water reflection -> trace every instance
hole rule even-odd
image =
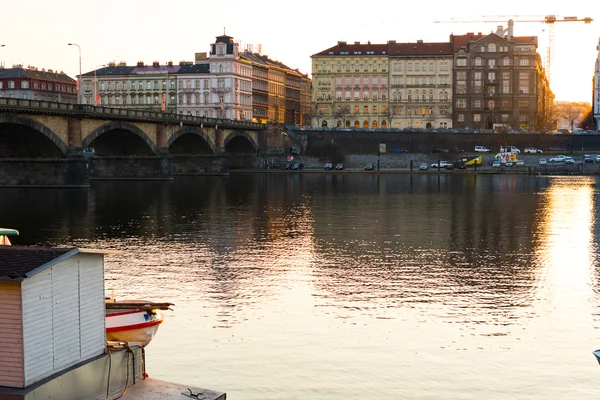
[[[301,398],[324,392],[332,399],[352,398],[367,391],[377,398],[464,398],[468,392],[475,398],[506,397],[519,393],[523,399],[586,398],[595,393],[594,362],[589,351],[597,347],[598,283],[597,246],[600,234],[596,219],[599,192],[596,178],[565,178],[501,175],[490,176],[439,174],[392,175],[326,174],[268,174],[178,178],[173,182],[96,182],[90,190],[1,190],[0,195],[0,225],[20,229],[19,243],[84,246],[124,250],[123,255],[106,257],[106,287],[120,296],[172,301],[177,305],[151,345],[150,369],[156,377],[226,390],[232,398],[257,399]],[[220,360],[212,369],[192,369],[189,365],[205,365],[207,360]]]

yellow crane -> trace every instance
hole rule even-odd
[[[514,24],[515,20],[520,23],[541,23],[549,25],[549,31],[548,46],[546,50],[546,74],[550,82],[551,78],[551,62],[554,51],[554,27],[555,23],[568,22],[583,22],[586,24],[592,23],[593,19],[589,17],[580,18],[573,16],[562,17],[554,15],[538,16],[521,16],[515,15],[511,16],[503,15],[497,16],[482,16],[481,18],[463,19],[435,20],[434,23],[507,23],[507,28],[503,29],[500,25],[497,33],[506,34],[509,41],[512,37]],[[510,18],[501,20],[499,18]]]

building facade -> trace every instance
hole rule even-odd
[[[39,70],[34,67],[29,67],[25,68],[20,65],[13,65],[13,68],[0,68],[0,97],[5,97],[56,102],[73,103],[77,103],[77,92],[76,81],[68,76],[63,71],[59,72],[45,69]]]
[[[308,76],[259,54],[239,52],[239,45],[230,36],[221,35],[211,44],[209,53],[196,53],[194,62],[182,61],[176,66],[172,62],[162,65],[156,61],[149,65],[139,62],[134,66],[128,66],[124,63],[112,63],[82,75],[83,103],[111,107],[120,107],[169,112],[194,116],[254,121],[265,123],[269,121],[290,124],[306,124],[311,98],[306,89],[311,84]]]
[[[595,121],[596,126],[596,130],[600,131],[600,38],[596,49],[598,50],[598,56],[595,62],[595,65],[593,81],[593,91],[592,110]]]
[[[338,42],[336,46],[311,56],[313,82],[311,116],[311,126],[328,126],[365,128],[486,129],[505,129],[536,130],[550,118],[554,98],[538,53],[536,37],[513,37],[511,32],[500,31],[487,35],[477,34],[451,35],[448,42],[428,43],[419,40],[415,43],[397,43],[391,40],[385,45]]]
[[[453,86],[454,106],[453,122],[455,128],[488,129],[509,129],[531,130],[535,129],[538,112],[538,86],[540,81],[547,82],[537,49],[537,37],[518,37],[504,36],[500,32],[484,35],[471,33],[459,36],[451,35],[450,39],[454,50],[454,82]]]
[[[425,43],[420,40],[415,43],[397,43],[393,41],[388,42],[390,80],[390,93],[389,98],[391,127],[401,129],[406,127],[431,129],[440,128],[452,128],[452,75],[453,53],[450,43]]]
[[[355,42],[350,44],[340,40],[337,45],[312,56],[312,71],[313,85],[312,126],[323,126],[367,128],[389,127],[388,100],[389,93],[388,82],[388,45]]]

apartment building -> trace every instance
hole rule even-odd
[[[30,66],[26,68],[19,64],[9,68],[0,67],[0,97],[5,97],[46,101],[70,103],[77,103],[77,96],[76,81],[61,71],[45,70]]]
[[[388,42],[390,94],[389,101],[391,127],[401,129],[408,127],[432,129],[452,127],[452,101],[453,51],[450,43],[427,43],[419,40],[415,43],[397,43],[393,41]]]
[[[469,33],[465,35],[450,35],[454,53],[454,76],[453,87],[454,107],[453,122],[455,128],[490,129],[499,128],[527,130],[535,130],[539,104],[547,104],[547,100],[537,97],[542,94],[547,97],[551,94],[537,48],[537,37],[515,37],[501,30],[487,35]],[[541,94],[539,84],[544,87]]]

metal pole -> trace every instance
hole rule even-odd
[[[78,47],[79,55],[79,85],[78,96],[79,104],[81,104],[81,93],[82,89],[81,74],[81,48],[78,44],[72,43],[68,43],[68,45],[72,46],[76,46]]]

